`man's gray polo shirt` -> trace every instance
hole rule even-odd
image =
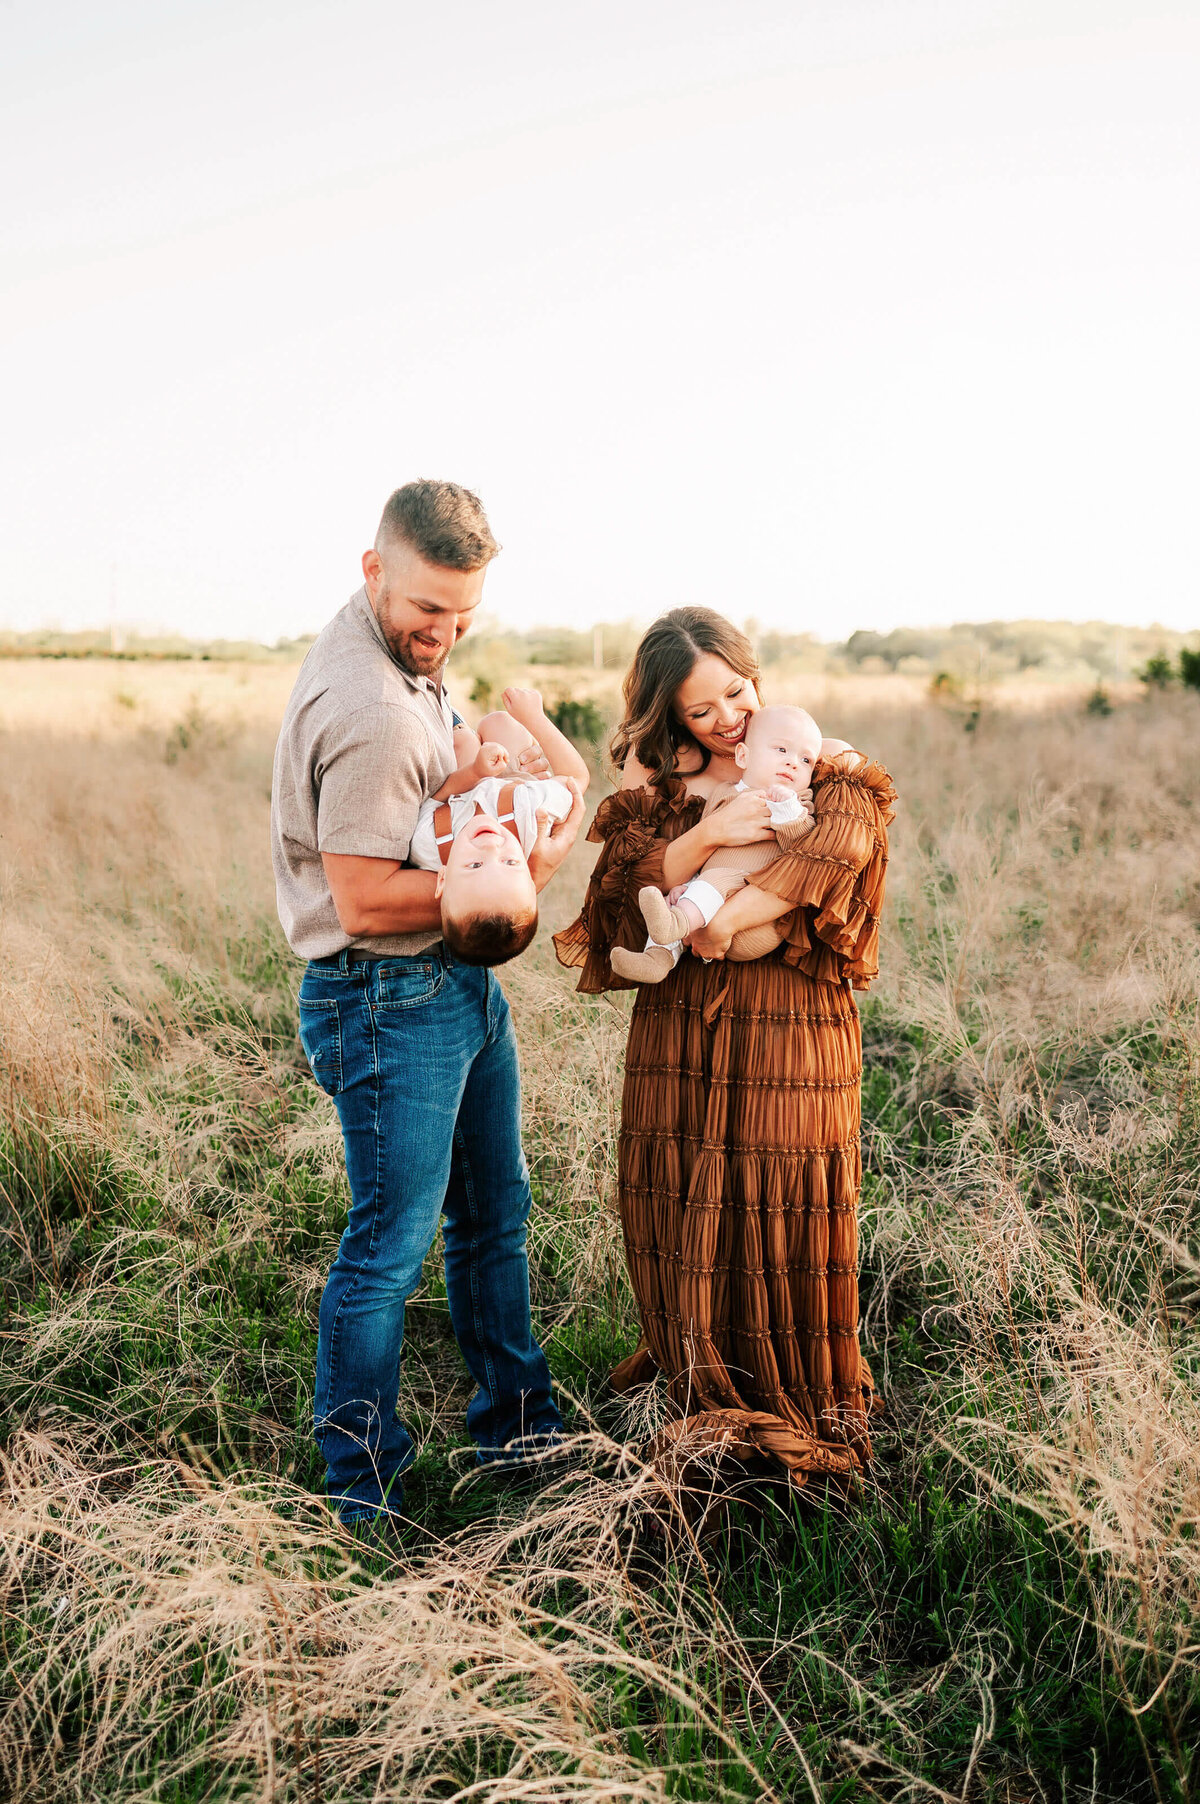
[[[454,768],[451,710],[444,689],[405,670],[389,652],[364,586],[320,633],[303,663],[286,710],[276,750],[272,788],[271,835],[279,917],[292,950],[306,959],[327,956],[353,946],[375,953],[414,954],[439,941],[440,929],[353,941],[339,923],[321,859],[322,852],[406,861],[420,802],[443,784]]]

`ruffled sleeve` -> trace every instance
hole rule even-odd
[[[553,938],[559,963],[582,971],[577,990],[586,993],[637,987],[632,981],[613,974],[608,957],[616,945],[640,951],[646,942],[646,926],[637,904],[638,890],[647,885],[664,888],[662,862],[666,845],[698,820],[704,803],[688,796],[682,780],[672,779],[665,793],[652,787],[618,791],[602,800],[586,837],[602,844],[578,919]]]
[[[814,822],[811,830],[796,846],[751,879],[754,886],[797,905],[785,926],[784,962],[795,965],[815,979],[839,982],[849,979],[854,989],[866,989],[878,972],[878,938],[888,855],[887,827],[892,818],[895,793],[890,776],[882,766],[852,752],[838,754],[820,763],[814,772]]]

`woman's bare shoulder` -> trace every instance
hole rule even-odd
[[[632,750],[627,755],[623,768],[620,787],[622,790],[637,789],[648,785],[651,780],[651,774]]]
[[[689,795],[707,800],[713,791],[715,780],[705,768],[694,748],[689,746],[682,749],[676,762],[674,774],[683,779]],[[630,750],[622,771],[621,790],[636,789],[651,785],[653,781],[652,773],[642,763],[635,753]]]

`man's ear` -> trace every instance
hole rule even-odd
[[[444,891],[446,875],[446,868],[444,865],[439,867],[436,877],[435,890],[435,900],[440,900]]]
[[[373,546],[362,554],[362,568],[370,596],[373,602],[383,579],[383,568],[382,561],[377,550]]]
[[[734,756],[735,762],[740,769],[744,769],[748,762],[748,751],[744,741],[737,744],[734,750]]]

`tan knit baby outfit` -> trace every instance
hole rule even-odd
[[[748,845],[718,847],[697,873],[727,900],[752,878],[795,849],[801,839],[811,831],[813,825],[811,789],[797,794],[805,810],[799,820],[778,825],[773,838]],[[735,961],[745,961],[765,956],[776,949],[787,935],[788,917],[784,916],[776,921],[744,930],[734,935],[726,957]],[[702,818],[707,818],[729,804],[741,791],[741,784],[721,784],[714,789],[704,809]]]

